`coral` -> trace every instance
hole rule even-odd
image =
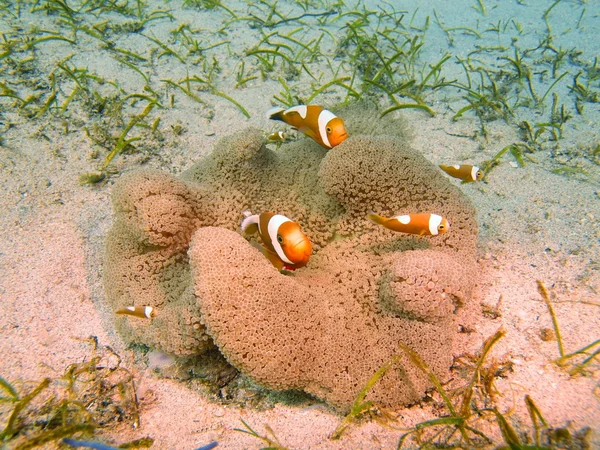
[[[210,156],[204,159],[183,174],[181,178],[192,185],[208,186],[214,193],[205,205],[217,217],[213,224],[238,231],[242,217],[241,212],[247,210],[257,213],[265,211],[276,211],[301,222],[303,230],[310,230],[308,235],[317,249],[326,244],[334,236],[337,219],[343,212],[338,202],[326,194],[319,186],[318,174],[320,162],[327,151],[311,140],[305,139],[291,143],[276,153],[265,149],[263,133],[259,130],[251,128],[222,139],[216,146]]]
[[[220,141],[211,154],[178,178],[148,171],[119,180],[113,197],[116,219],[108,238],[105,279],[108,299],[114,309],[133,304],[154,306],[158,316],[150,321],[128,317],[115,319],[124,338],[177,354],[200,354],[214,343],[233,366],[265,385],[277,389],[297,388],[309,392],[346,411],[362,386],[378,368],[399,353],[398,342],[403,341],[422,356],[440,378],[445,378],[450,365],[457,318],[469,300],[475,279],[474,265],[477,231],[472,205],[438,170],[410,147],[402,123],[374,120],[366,113],[345,113],[350,133],[386,131],[389,135],[376,137],[355,134],[329,152],[308,139],[301,139],[273,151],[266,149],[261,131],[249,128]],[[279,212],[298,221],[315,246],[309,266],[282,276],[238,231],[243,210]],[[378,382],[368,398],[386,406],[403,406],[419,399],[430,382],[408,362],[397,365]],[[367,222],[365,215],[371,209],[384,215],[417,212],[437,212],[450,220],[451,230],[443,236],[421,238],[395,233]]]
[[[460,264],[456,257],[451,254],[426,249],[407,252],[395,253],[389,271],[385,273],[382,279],[379,296],[383,309],[393,314],[397,314],[420,321],[433,322],[438,321],[445,317],[449,317],[461,307],[469,297],[473,284],[473,266],[469,264]]]
[[[429,212],[438,214],[448,219],[451,225],[451,231],[430,241],[432,246],[463,252],[472,253],[476,245],[477,227],[474,218],[474,209],[464,198],[456,188],[440,175],[440,170],[427,161],[424,157],[410,148],[405,142],[384,136],[355,136],[353,139],[329,152],[321,164],[319,176],[326,193],[336,198],[345,208],[347,215],[343,228],[338,231],[348,233],[360,232],[373,226],[364,219],[369,210],[373,210],[379,214],[389,216],[419,212]],[[389,232],[380,230],[382,236],[390,236]]]
[[[354,254],[345,262],[339,262],[339,246],[329,246],[313,257],[319,260],[319,269],[307,269],[294,276],[282,275],[253,247],[237,233],[222,228],[209,227],[200,229],[194,234],[189,252],[199,304],[206,329],[230,363],[262,384],[275,389],[301,389],[323,399],[344,412],[350,407],[357,393],[377,369],[399,352],[398,340],[423,353],[433,370],[441,376],[445,376],[451,362],[451,344],[452,332],[447,319],[440,318],[430,323],[402,316],[384,308],[377,296],[377,286],[373,281],[373,272],[377,266],[376,259],[367,253]],[[411,363],[405,363],[387,374],[369,394],[368,398],[388,407],[410,404],[418,400],[429,385],[427,381]]]
[[[414,138],[412,130],[408,126],[406,121],[401,117],[394,118],[391,114],[381,117],[381,113],[378,109],[376,104],[368,101],[360,101],[357,103],[350,103],[335,109],[336,115],[344,118],[346,128],[349,136],[368,135],[384,135],[394,137],[396,141],[402,142],[408,144]]]
[[[116,328],[128,342],[138,342],[163,351],[181,355],[201,353],[213,346],[210,338],[204,333],[191,283],[190,271],[186,252],[192,232],[211,218],[202,206],[203,192],[161,172],[141,171],[123,177],[116,185],[111,196],[116,219],[106,238],[106,255],[103,277],[107,298],[113,311],[132,305],[154,307],[158,316],[150,321],[128,316],[115,317]]]

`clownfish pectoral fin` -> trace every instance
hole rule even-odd
[[[322,140],[321,139],[314,130],[308,127],[300,127],[295,130],[299,131],[314,140],[321,145]]]
[[[387,219],[386,219],[383,217],[378,215],[372,211],[371,211],[367,214],[367,218],[372,222],[378,225],[383,225]]]
[[[277,254],[263,247],[263,251],[262,252],[265,256],[278,271],[280,272],[285,268],[285,264],[284,263],[277,255]]]
[[[284,268],[284,262],[278,257],[276,253],[273,252],[261,245],[255,242],[252,242],[252,245],[263,254],[276,269],[281,272]]]

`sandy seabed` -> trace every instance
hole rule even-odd
[[[262,433],[267,423],[285,447],[301,449],[349,449],[396,448],[401,433],[372,422],[354,426],[337,442],[328,438],[342,419],[322,403],[304,407],[281,405],[265,410],[214,403],[183,382],[162,377],[149,368],[145,359],[124,344],[112,328],[112,313],[105,303],[101,278],[105,236],[111,222],[110,191],[118,173],[103,184],[82,187],[77,179],[96,165],[89,157],[96,148],[80,129],[64,135],[58,121],[42,122],[5,113],[1,121],[13,124],[3,132],[0,154],[0,183],[0,374],[8,380],[38,380],[46,376],[60,376],[67,365],[89,358],[90,349],[85,337],[96,336],[100,345],[111,345],[135,376],[141,408],[141,423],[137,430],[125,425],[101,430],[99,436],[107,442],[119,443],[150,435],[159,449],[190,449],[217,440],[221,449],[258,448],[262,444],[253,437],[234,431],[244,420]],[[549,289],[567,354],[600,338],[600,206],[599,165],[580,158],[587,175],[572,177],[554,173],[561,151],[536,153],[524,168],[505,156],[484,182],[460,186],[476,207],[480,226],[478,269],[480,274],[473,301],[483,306],[480,320],[458,338],[456,353],[478,351],[485,339],[502,327],[507,333],[493,349],[492,357],[511,360],[513,371],[496,380],[498,408],[517,422],[531,427],[523,398],[529,394],[552,426],[591,427],[593,447],[600,448],[600,392],[596,361],[588,367],[588,375],[571,376],[554,362],[559,355],[556,339],[542,340],[545,330],[553,328],[550,314],[538,291],[537,279]],[[134,170],[141,165],[179,173],[208,153],[218,138],[249,125],[272,129],[263,116],[278,88],[272,81],[255,81],[243,90],[232,91],[253,117],[246,120],[232,104],[217,97],[211,99],[216,113],[212,120],[194,118],[200,107],[184,99],[166,113],[161,125],[166,133],[173,124],[183,125],[186,133],[166,139],[160,152],[119,156],[113,164],[119,173]],[[431,105],[439,114],[431,119],[421,111],[408,111],[403,114],[415,134],[413,146],[435,164],[488,160],[517,138],[515,128],[500,121],[489,122],[487,140],[467,138],[478,129],[478,119],[469,115],[452,122],[453,113],[441,99]],[[598,104],[588,104],[585,115],[564,133],[559,145],[563,150],[591,148],[600,142]],[[429,403],[397,411],[400,429],[437,416]],[[119,67],[107,64],[102,75],[131,84],[136,74],[122,74]],[[543,6],[519,9],[521,22],[539,23]],[[446,7],[443,17],[446,23],[459,23],[461,14]],[[44,47],[39,58],[52,61],[52,49]],[[565,6],[560,13],[579,15]],[[489,16],[493,15],[496,3],[488,4]],[[497,307],[494,317],[482,312]],[[231,37],[240,39],[241,30],[233,31]],[[499,440],[499,430],[488,430]],[[469,11],[470,2],[459,2]],[[174,14],[186,17],[183,8]],[[589,21],[600,19],[589,12]],[[591,52],[599,50],[589,43]]]

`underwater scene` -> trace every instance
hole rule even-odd
[[[600,449],[600,4],[597,0],[329,1],[325,0],[0,0],[0,449],[354,449],[479,448]]]

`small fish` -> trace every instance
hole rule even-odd
[[[89,441],[82,441],[76,440],[69,438],[63,438],[62,443],[69,445],[73,447],[82,447],[91,448],[95,450],[118,450],[120,448],[107,445],[99,442]]]
[[[267,136],[267,140],[271,142],[280,143],[284,142],[289,139],[288,135],[282,131],[275,131]]]
[[[309,260],[312,250],[312,245],[309,239],[301,230],[299,224],[282,215],[276,214],[272,212],[265,212],[259,215],[244,211],[243,213],[245,217],[241,224],[242,231],[248,234],[258,233],[264,244],[259,249],[280,272],[282,269],[291,270],[305,266]]]
[[[326,148],[332,148],[338,145],[348,137],[343,120],[336,116],[330,111],[316,105],[298,105],[285,110],[279,107],[271,108],[267,113],[267,119],[282,121],[310,137],[317,143]]]
[[[96,450],[120,450],[122,447],[115,447],[104,444],[99,442],[91,441],[84,441],[76,440],[69,438],[64,438],[62,441],[63,444],[69,445],[73,447],[81,447],[90,448]],[[218,442],[214,441],[210,443],[195,449],[196,450],[211,450],[218,446]]]
[[[216,447],[218,446],[218,442],[214,441],[201,447],[194,449],[197,450],[211,450]]]
[[[275,143],[277,149],[285,142],[291,140],[290,136],[286,133],[282,131],[275,131],[267,136],[267,141],[271,143]]]
[[[453,177],[460,179],[467,182],[474,181],[479,181],[483,178],[484,172],[477,166],[468,164],[458,165],[446,165],[442,164],[438,166],[444,171]]]
[[[373,213],[368,213],[368,219],[377,224],[394,231],[415,234],[422,236],[425,235],[436,235],[447,232],[450,225],[446,219],[436,214],[420,213],[396,216],[391,218],[386,218]]]
[[[123,314],[141,318],[145,318],[149,319],[155,316],[154,308],[150,306],[130,306],[123,309],[116,311],[115,314]]]

